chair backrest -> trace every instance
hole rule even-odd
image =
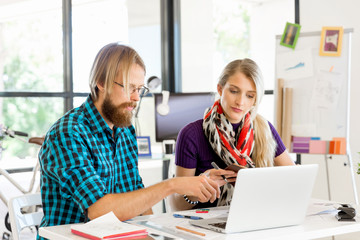
[[[18,240],[20,233],[24,228],[34,226],[40,225],[43,215],[43,211],[34,211],[37,205],[41,205],[41,193],[31,193],[29,194],[25,194],[20,196],[14,197],[9,200],[8,205],[10,219],[12,234],[14,240]],[[32,212],[31,212],[25,209],[32,209]]]
[[[169,163],[168,172],[168,179],[176,177],[175,176],[176,169],[175,160],[175,155],[173,154],[165,155],[170,159]],[[173,212],[172,208],[171,207],[170,200],[170,196],[168,196],[164,198],[165,208],[165,212]]]

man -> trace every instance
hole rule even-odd
[[[175,193],[198,197],[199,201],[213,201],[219,197],[219,188],[216,182],[205,176],[173,178],[146,188],[145,189],[138,171],[137,148],[135,130],[131,123],[132,114],[141,93],[147,92],[144,85],[145,71],[145,66],[141,58],[132,48],[116,43],[112,43],[103,47],[97,55],[93,64],[90,76],[90,85],[91,93],[85,102],[79,107],[68,112],[53,125],[48,132],[39,155],[41,167],[41,189],[44,215],[41,226],[48,226],[72,223],[82,222],[96,218],[111,211],[121,220],[126,220],[142,214],[152,214],[151,207],[167,196]]]

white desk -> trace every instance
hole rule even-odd
[[[203,237],[178,230],[173,227],[173,232],[181,234],[177,236],[187,239],[239,239],[244,240],[257,239],[272,240],[305,239],[314,239],[324,237],[332,236],[360,231],[360,215],[356,215],[356,222],[338,222],[334,216],[335,212],[331,214],[311,215],[307,216],[303,224],[296,226],[278,228],[234,234],[226,234],[216,233],[205,229],[197,228],[196,230],[207,234],[207,236]],[[53,240],[82,240],[86,239],[70,233],[70,225],[60,225],[62,226],[44,227],[39,229],[40,236]],[[152,218],[159,217],[166,217],[171,218],[171,222],[174,219],[171,213],[167,213],[156,216],[150,216],[134,218],[134,221],[146,220],[151,221]],[[159,231],[148,227],[149,233],[160,233]],[[358,213],[359,211],[359,206],[356,206]],[[162,235],[169,235],[168,232]],[[319,201],[312,200],[316,203]]]

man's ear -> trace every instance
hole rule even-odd
[[[103,92],[104,91],[104,87],[103,84],[102,84],[98,82],[96,85],[99,90],[99,91]]]

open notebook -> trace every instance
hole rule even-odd
[[[191,220],[190,224],[201,227],[224,233],[240,232],[287,226],[301,224],[305,218],[307,209],[318,170],[318,165],[313,164],[309,165],[287,166],[277,167],[242,169],[238,173],[233,196],[229,211],[228,217],[222,218],[213,218],[201,220]]]

